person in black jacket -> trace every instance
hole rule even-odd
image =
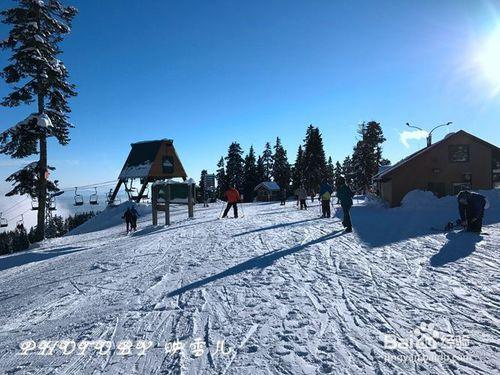
[[[462,226],[468,231],[480,233],[482,228],[482,223],[484,214],[484,210],[486,205],[486,198],[482,195],[474,192],[466,191],[461,191],[457,196],[459,212],[462,222]]]
[[[127,208],[127,209],[122,217],[122,219],[125,219],[126,225],[126,230],[128,234],[130,230],[134,228],[133,219],[134,221],[134,215],[130,208]]]

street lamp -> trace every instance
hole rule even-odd
[[[433,131],[439,128],[444,126],[448,126],[452,124],[452,122],[447,122],[447,123],[439,125],[435,127],[429,132],[428,131],[427,142],[427,147],[431,146],[432,142],[432,135]],[[427,131],[419,127],[411,125],[407,122],[406,125],[411,128],[414,128],[423,131]]]

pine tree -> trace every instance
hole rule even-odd
[[[290,165],[288,161],[287,154],[286,150],[282,147],[281,141],[279,137],[277,137],[275,146],[274,147],[274,159],[273,172],[272,176],[275,182],[283,189],[289,190],[290,181],[291,175],[291,170]]]
[[[266,179],[264,162],[261,156],[258,156],[257,163],[257,171],[258,183],[265,182],[263,181],[268,181],[268,179]]]
[[[10,193],[15,194],[24,191],[34,191],[39,202],[37,226],[37,240],[45,238],[45,220],[48,186],[47,180],[50,168],[47,162],[47,137],[55,137],[62,146],[69,142],[69,130],[72,126],[68,121],[69,106],[67,100],[76,94],[74,85],[67,82],[68,72],[63,63],[57,58],[62,52],[59,47],[64,35],[69,34],[72,21],[77,12],[75,7],[65,7],[57,0],[42,1],[38,0],[18,0],[18,6],[0,12],[2,22],[12,26],[7,39],[0,42],[0,48],[13,51],[7,66],[3,70],[1,74],[7,84],[14,85],[10,94],[6,96],[0,104],[9,107],[16,107],[22,104],[29,105],[36,101],[37,111],[16,125],[0,134],[0,153],[7,154],[14,158],[23,158],[39,153],[39,159],[36,167],[25,169],[17,175],[13,174],[8,178],[17,185]],[[33,177],[27,178],[26,173],[32,173]]]
[[[235,186],[238,190],[242,190],[243,186],[243,161],[242,156],[243,152],[239,143],[234,142],[229,146],[227,158],[225,158],[226,162],[226,174],[228,186]]]
[[[244,184],[243,192],[244,198],[246,202],[252,202],[255,195],[254,190],[256,186],[260,183],[258,174],[256,161],[255,154],[253,146],[251,146],[249,152],[246,156],[244,160],[244,180],[243,184]]]
[[[319,186],[323,179],[327,178],[327,170],[326,159],[321,135],[319,129],[311,124],[306,131],[306,137],[304,140],[305,145],[304,156],[304,177],[306,188],[311,191],[315,192],[319,190]]]
[[[352,161],[350,156],[346,156],[342,164],[342,175],[344,178],[346,182],[346,183],[350,185],[352,182],[352,173],[353,175],[352,168]]]
[[[217,196],[219,199],[223,199],[225,193],[228,188],[227,176],[226,176],[224,159],[222,156],[217,164],[216,176],[217,184]]]
[[[294,164],[292,171],[292,186],[294,191],[300,187],[304,182],[304,155],[303,151],[302,146],[299,146],[298,149],[295,163]]]
[[[337,161],[335,165],[333,176],[333,179],[332,186],[338,186],[339,184],[339,180],[342,176],[343,178],[343,169],[341,164]]]
[[[326,169],[326,180],[330,186],[334,186],[335,178],[335,170],[331,156],[328,159]]]
[[[203,169],[201,172],[199,184],[199,186],[201,197],[205,198],[205,178],[208,173],[207,170]]]
[[[264,181],[270,181],[272,177],[273,173],[273,165],[274,163],[272,150],[269,142],[266,142],[264,150],[262,156],[262,161],[264,168]]]

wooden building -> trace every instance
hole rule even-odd
[[[261,202],[280,201],[280,193],[281,189],[279,185],[275,182],[270,181],[262,182],[255,187],[254,190],[256,193],[256,200]]]
[[[129,199],[138,201],[146,196],[145,192],[149,183],[178,177],[186,180],[187,176],[183,166],[177,154],[173,145],[173,140],[167,139],[146,141],[131,144],[131,150],[120,173],[117,184],[109,200],[111,204],[114,202],[117,194],[122,184],[125,186]],[[133,187],[133,182],[139,179],[140,189]]]
[[[500,148],[460,129],[460,131],[448,134],[445,138],[418,151],[392,166],[381,170],[374,178],[375,191],[392,207],[400,205],[402,198],[409,192],[416,189],[432,191],[436,196],[454,195],[463,190],[468,189],[472,190],[500,188]]]

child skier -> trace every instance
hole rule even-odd
[[[346,185],[345,180],[342,176],[338,179],[337,194],[337,198],[339,199],[341,206],[343,210],[343,219],[342,223],[345,228],[345,232],[352,232],[352,225],[350,215],[350,210],[353,204],[352,199],[354,195],[350,188]]]
[[[330,218],[331,216],[330,202],[333,191],[332,187],[325,181],[321,184],[319,195],[321,195],[320,196],[322,207],[322,212],[323,218]]]
[[[463,227],[468,231],[479,233],[481,232],[485,206],[486,206],[486,198],[482,195],[474,192],[466,191],[462,191],[458,194],[457,198],[459,206],[459,212]]]
[[[224,211],[222,218],[226,217],[231,207],[233,207],[234,218],[238,218],[238,209],[237,204],[240,200],[240,196],[239,192],[236,188],[235,186],[231,186],[225,193],[227,200],[227,205],[225,210]]]
[[[298,201],[299,204],[300,202],[300,210],[306,209],[307,211],[307,206],[306,201],[307,197],[307,193],[303,185],[301,185],[296,191],[295,193],[297,197]]]

